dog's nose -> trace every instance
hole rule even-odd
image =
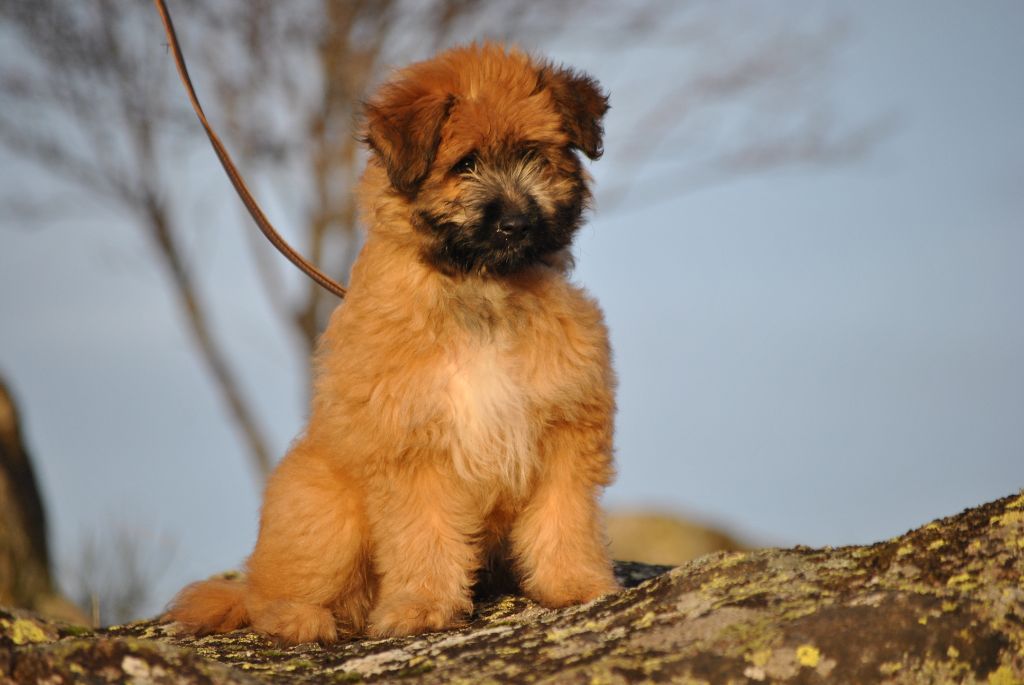
[[[496,229],[498,233],[507,236],[512,236],[517,235],[525,231],[529,224],[528,218],[525,214],[518,212],[512,213],[504,213],[498,220],[496,224]]]

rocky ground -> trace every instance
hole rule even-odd
[[[1024,681],[1024,493],[973,508],[869,547],[771,549],[710,555],[676,569],[623,563],[617,568],[627,590],[585,606],[548,611],[521,597],[503,596],[480,602],[474,616],[463,628],[410,638],[378,640],[358,639],[331,646],[311,644],[283,648],[245,631],[197,639],[173,634],[169,626],[151,620],[96,631],[50,622],[28,613],[0,609],[0,682],[53,684],[79,682],[193,683],[412,682],[435,683],[627,683],[642,682],[723,683],[977,683],[1013,685]]]

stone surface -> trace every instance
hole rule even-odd
[[[634,564],[619,564],[620,577],[631,588],[584,606],[548,611],[522,598],[506,596],[479,603],[477,612],[463,628],[410,638],[350,641],[328,647],[312,644],[283,648],[247,631],[201,638],[173,635],[168,626],[152,621],[93,631],[56,624],[22,612],[0,611],[0,678],[6,682],[271,683],[325,682],[522,683],[538,682],[585,683],[679,682],[684,683],[980,683],[1006,685],[1024,682],[1024,497],[1024,493],[977,507],[875,545],[829,549],[781,549],[712,554],[675,570]]]
[[[745,551],[752,548],[726,532],[708,524],[669,513],[652,511],[611,511],[606,518],[611,557],[652,564],[678,566],[710,553],[721,551]]]

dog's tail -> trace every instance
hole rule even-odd
[[[187,631],[198,635],[231,631],[249,624],[249,618],[245,605],[246,585],[243,580],[231,580],[218,578],[197,582],[186,586],[172,601],[163,617],[164,620],[179,622]]]

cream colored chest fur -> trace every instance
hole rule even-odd
[[[468,335],[450,348],[445,370],[444,397],[450,430],[450,449],[453,466],[459,476],[472,481],[489,481],[518,493],[526,487],[537,464],[539,440],[544,429],[559,411],[561,389],[582,383],[589,371],[562,355],[563,342],[559,337],[539,334],[539,329],[558,330],[557,326],[538,327],[535,321],[486,336]]]
[[[455,351],[449,363],[445,395],[450,421],[450,444],[452,463],[457,474],[469,481],[489,481],[518,493],[525,487],[534,465],[537,428],[533,419],[533,401],[513,357],[509,353],[506,345],[492,343],[480,345],[466,344]]]

